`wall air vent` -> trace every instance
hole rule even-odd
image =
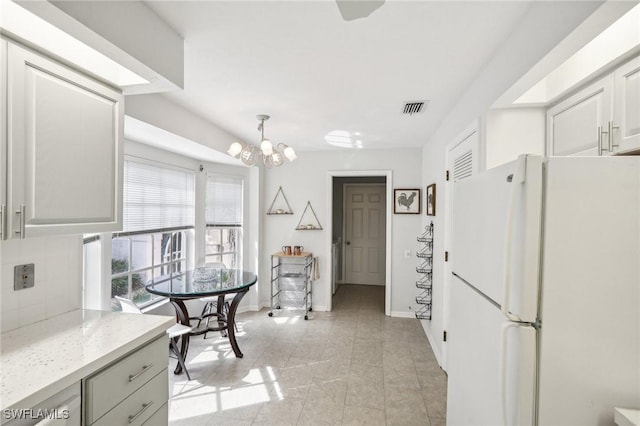
[[[411,115],[413,114],[422,112],[428,102],[429,101],[411,101],[413,102],[409,102],[405,103],[403,110],[403,114],[407,114]]]

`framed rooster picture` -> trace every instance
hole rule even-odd
[[[419,188],[414,189],[394,189],[394,214],[420,214],[421,210],[421,192]]]

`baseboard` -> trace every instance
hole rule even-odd
[[[250,312],[256,312],[261,310],[261,308],[257,305],[240,305],[237,310],[237,313]]]
[[[390,317],[405,318],[414,318],[415,320],[415,313],[411,311],[407,312],[408,311],[391,311]]]
[[[440,352],[437,348],[439,346],[435,344],[436,340],[432,333],[430,328],[425,325],[427,321],[423,320],[422,319],[421,324],[424,330],[428,340],[433,353],[436,358],[437,361],[439,366],[442,367],[442,356]]]

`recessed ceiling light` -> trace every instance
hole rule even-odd
[[[329,144],[337,147],[344,148],[362,148],[364,147],[362,139],[354,140],[354,136],[361,136],[360,132],[351,133],[351,132],[343,130],[335,130],[328,133],[325,137],[325,141]]]

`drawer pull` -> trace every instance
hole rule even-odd
[[[142,404],[142,408],[136,413],[133,415],[129,415],[128,419],[128,423],[132,423],[142,414],[152,405],[153,405],[153,401],[150,401],[150,402]]]
[[[134,374],[130,375],[129,376],[129,382],[132,382],[142,375],[146,371],[154,365],[152,364],[148,364],[150,365],[144,365],[140,371]]]

